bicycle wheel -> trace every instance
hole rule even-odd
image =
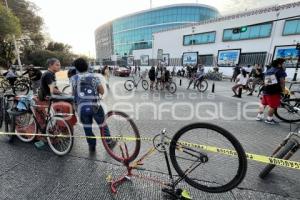
[[[148,90],[149,86],[148,81],[144,80],[142,80],[142,86],[144,90]]]
[[[27,95],[29,91],[29,86],[23,83],[18,83],[20,84],[16,84],[13,88],[13,92],[14,94],[19,96],[22,95]]]
[[[294,146],[298,144],[295,140],[292,139],[288,141],[284,147],[280,150],[273,156],[274,158],[283,159]],[[262,179],[264,179],[271,171],[275,166],[276,165],[269,164],[260,172],[259,177]]]
[[[282,102],[281,107],[277,108],[274,113],[277,118],[285,122],[291,123],[294,122],[299,122],[300,120],[300,99],[287,99]]]
[[[167,88],[170,93],[173,94],[176,92],[177,88],[176,84],[173,82],[171,82],[168,86]]]
[[[125,80],[124,86],[127,91],[132,91],[135,86],[134,82],[131,80],[127,80],[126,82]]]
[[[49,145],[51,149],[56,155],[61,156],[65,155],[71,151],[73,144],[74,140],[73,135],[73,130],[70,126],[64,119],[63,117],[57,116],[53,116],[48,122],[46,126],[46,134],[50,136],[47,136],[48,145]]]
[[[237,139],[230,133],[224,129],[214,125],[206,123],[194,123],[186,126],[179,130],[174,136],[171,141],[170,150],[170,159],[177,173],[190,185],[200,190],[212,193],[219,193],[228,191],[234,188],[240,184],[244,178],[247,170],[247,160],[243,148]],[[195,141],[199,141],[201,144],[195,144]]]
[[[141,142],[140,139],[140,135],[136,125],[132,119],[126,114],[122,112],[115,111],[111,111],[106,114],[104,123],[101,126],[101,136],[104,137],[109,133],[111,137],[120,137],[120,139],[102,139],[104,147],[109,155],[114,159],[119,162],[123,162],[125,161],[130,162],[134,160],[138,156],[140,149]],[[114,148],[109,145],[113,141],[118,143]],[[122,154],[127,157],[125,160]],[[127,148],[127,153],[125,152]]]
[[[203,80],[199,83],[197,83],[197,87],[199,92],[205,92],[206,91],[208,87],[208,83],[207,80]]]
[[[23,142],[24,142],[28,143],[33,141],[35,139],[35,135],[38,131],[37,125],[32,113],[28,112],[24,112],[24,113],[14,116],[12,116],[11,125],[14,128],[10,128],[15,132],[17,137]]]

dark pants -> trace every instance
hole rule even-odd
[[[100,127],[104,121],[104,116],[105,118],[104,112],[102,107],[100,106],[97,112],[93,114],[88,115],[86,114],[82,115],[84,114],[79,113],[81,122],[82,123],[84,128],[85,134],[88,138],[90,136],[94,137],[95,136],[92,130],[93,118],[99,126],[100,130],[102,127]],[[88,141],[89,146],[96,146],[96,139],[87,138],[87,143]],[[110,137],[110,133],[108,128],[106,125],[104,128],[104,134],[106,137]],[[112,140],[110,139],[106,140],[108,141],[108,142]]]
[[[8,80],[10,85],[13,86],[14,86],[14,84],[17,79],[17,77],[10,77],[6,79]]]

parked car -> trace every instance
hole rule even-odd
[[[117,76],[130,76],[130,72],[131,72],[129,68],[127,67],[119,67],[114,70],[114,75]]]

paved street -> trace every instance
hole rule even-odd
[[[179,79],[175,79],[178,88],[175,95],[170,95],[164,91],[145,92],[140,85],[136,91],[130,92],[125,91],[123,84],[127,78],[120,78],[112,77],[110,81],[111,89],[102,102],[107,111],[112,109],[124,111],[131,115],[137,125],[142,137],[152,137],[166,127],[169,135],[172,136],[182,127],[193,122],[203,121],[215,124],[224,128],[233,134],[242,144],[246,152],[264,155],[269,155],[288,133],[291,125],[283,123],[273,126],[255,120],[258,98],[254,96],[237,99],[233,98],[231,90],[232,83],[228,81],[216,82],[216,93],[210,94],[212,82],[209,82],[208,92],[201,94],[194,90],[186,90],[187,84],[186,80],[182,80],[182,86],[179,86]],[[17,141],[13,144],[5,143],[0,136],[0,199],[125,199],[166,199],[162,194],[160,185],[146,180],[133,178],[133,180],[120,186],[116,195],[111,194],[106,178],[110,173],[114,178],[123,175],[125,168],[109,157],[103,148],[102,144],[99,140],[96,155],[89,155],[87,144],[85,140],[76,139],[73,149],[69,155],[62,157],[55,156],[49,149],[37,150],[33,144],[25,144]],[[211,194],[197,190],[182,182],[180,186],[189,190],[193,199],[270,199],[274,200],[285,199],[300,199],[300,171],[277,166],[267,179],[263,181],[257,176],[265,165],[254,161],[248,161],[248,171],[245,179],[239,187],[229,192],[221,194]],[[167,181],[168,177],[163,155],[156,154],[145,162],[138,174]],[[141,154],[151,147],[151,142],[142,141]],[[75,135],[84,135],[82,128],[78,123],[75,128]],[[298,151],[292,160],[299,161],[300,155]],[[60,88],[68,82],[60,80]],[[145,104],[151,102],[151,107]]]

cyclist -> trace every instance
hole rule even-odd
[[[248,96],[252,96],[253,93],[255,89],[256,85],[257,85],[263,81],[263,71],[261,67],[261,65],[256,64],[255,67],[250,74],[249,77],[253,77],[252,81],[253,79],[253,81],[251,90],[249,94],[248,95]]]
[[[40,85],[41,85],[41,81],[42,73],[39,69],[35,68],[34,67],[32,64],[28,66],[28,69],[21,75],[23,76],[27,74],[28,74],[29,78],[30,79],[33,92],[33,94],[37,94],[37,91]]]
[[[194,82],[194,90],[198,85],[195,84],[201,84],[202,81],[205,75],[204,67],[200,64],[198,64],[197,68],[193,68],[193,70],[191,72],[192,75],[191,76],[189,84],[187,89],[189,89],[190,85]]]
[[[90,136],[94,137],[92,129],[93,119],[96,121],[100,128],[104,121],[104,111],[100,103],[100,99],[99,94],[104,95],[104,90],[103,86],[100,81],[99,77],[92,73],[88,72],[88,64],[83,58],[79,58],[74,61],[74,65],[79,74],[77,74],[71,78],[71,80],[73,90],[73,94],[75,98],[75,105],[80,119],[83,125],[84,131],[86,136]],[[96,149],[96,139],[87,138],[87,142],[89,146],[89,152],[94,153]],[[106,139],[109,144],[110,148],[112,148],[116,145],[116,141],[110,139]],[[106,138],[107,137],[110,137],[108,126],[104,128]]]
[[[264,118],[264,110],[266,106],[269,106],[268,115],[267,113],[267,118],[264,123],[272,124],[273,125],[279,123],[273,119],[273,116],[275,111],[280,105],[281,97],[281,93],[286,90],[285,89],[285,78],[287,75],[283,67],[283,65],[285,61],[285,59],[280,58],[273,61],[271,66],[273,66],[265,72],[264,83],[263,91],[263,95],[261,99],[261,103],[256,120],[261,122]]]

